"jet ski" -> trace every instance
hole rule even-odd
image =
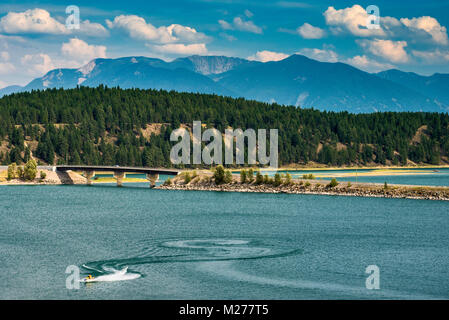
[[[91,275],[90,275],[86,277],[79,281],[87,283],[89,282],[93,282],[97,281],[96,278]]]

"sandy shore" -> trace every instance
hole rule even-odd
[[[427,165],[423,166],[421,165],[419,166],[370,166],[336,167],[330,167],[322,166],[324,167],[316,166],[284,166],[277,169],[271,169],[257,168],[259,170],[264,171],[320,171],[337,171],[335,170],[344,171],[366,170],[385,171],[394,171],[407,170],[411,172],[418,170],[427,170],[432,171],[439,168],[444,169],[449,169],[449,165]],[[247,170],[250,168],[237,168],[230,170],[238,172],[242,170]],[[255,170],[256,168],[252,168]]]
[[[280,167],[278,170],[294,170],[303,171],[326,170],[359,170],[381,170],[404,169],[404,170],[411,169],[429,169],[448,168],[449,170],[449,165],[445,164],[439,165],[416,165],[394,166],[389,165],[381,166],[383,165],[363,166],[351,166],[331,167],[323,165],[322,166],[313,164],[309,165],[289,165]]]
[[[7,182],[7,171],[3,170],[4,171],[0,171],[0,185],[45,185],[80,184],[86,184],[86,179],[78,173],[70,171],[66,172],[54,172],[50,170],[38,170],[37,178],[32,181],[25,181],[18,179],[14,179]],[[40,179],[40,172],[46,172],[46,179]]]
[[[50,170],[42,169],[38,169],[38,173],[36,179],[32,181],[24,181],[19,179],[7,180],[7,170],[0,170],[0,185],[65,185],[63,184],[72,185],[82,185],[86,184],[86,179],[80,174],[76,172],[71,171],[63,172],[55,172]],[[91,180],[93,184],[116,184],[116,179],[112,177],[102,177]],[[149,183],[148,179],[134,178],[124,178],[122,183]],[[42,180],[38,177],[40,177],[40,172],[46,172],[46,178]]]
[[[318,167],[312,168],[296,168],[288,167],[280,168],[276,170],[272,169],[260,169],[261,173],[267,172],[284,171],[289,171],[292,176],[296,178],[300,175],[304,174],[313,173],[316,178],[332,178],[355,177],[393,176],[416,175],[424,175],[435,174],[435,170],[442,169],[449,169],[449,166],[427,166],[423,167],[342,167],[336,167],[322,168]],[[233,172],[239,172],[245,169],[232,169]],[[295,171],[300,171],[297,173],[293,172]],[[338,172],[330,172],[332,171],[340,171]]]

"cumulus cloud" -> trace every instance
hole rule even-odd
[[[367,72],[378,72],[394,68],[394,66],[388,63],[382,63],[369,58],[365,55],[358,55],[343,61],[357,68]]]
[[[354,5],[353,7],[337,10],[333,6],[329,7],[324,13],[326,24],[330,26],[332,31],[335,33],[349,32],[350,33],[357,36],[366,37],[375,35],[379,36],[383,36],[386,34],[382,28],[376,29],[368,29],[367,26],[370,16],[364,8],[359,5]]]
[[[386,60],[396,63],[405,63],[409,61],[409,57],[407,53],[404,48],[408,45],[406,41],[397,41],[378,39],[374,40],[367,40],[359,41],[359,44],[367,51]]]
[[[449,44],[447,29],[439,23],[437,19],[429,16],[425,16],[413,18],[402,18],[398,19],[393,17],[385,16],[380,17],[380,29],[368,29],[367,26],[370,16],[362,6],[358,5],[338,10],[331,6],[324,13],[326,23],[334,34],[347,33],[360,37],[369,37],[374,36],[378,38],[386,38],[395,39],[400,38],[412,40],[414,42],[424,42],[430,40],[434,43],[441,45],[445,45]]]
[[[263,51],[259,51],[257,52],[253,55],[248,57],[247,59],[253,61],[267,62],[270,61],[279,61],[284,59],[288,57],[289,55],[283,53],[275,52],[265,50]]]
[[[445,50],[435,49],[436,50],[426,51],[412,50],[413,57],[414,56],[418,58],[419,58],[428,64],[434,64],[445,63],[449,62],[449,51]]]
[[[65,25],[53,18],[48,11],[38,8],[30,9],[23,12],[10,12],[5,16],[0,19],[0,32],[7,34],[44,34],[63,35],[75,33],[78,34],[84,34],[90,36],[101,37],[108,36],[108,31],[101,24],[88,21],[90,20],[81,21],[79,29],[67,29]]]
[[[130,37],[141,40],[158,42],[159,43],[166,43],[181,42],[185,43],[200,42],[208,40],[208,38],[205,34],[198,32],[193,28],[176,24],[168,26],[155,27],[151,23],[147,23],[144,18],[134,15],[122,15],[115,17],[113,21],[106,20],[107,26],[111,29],[119,29],[128,33]]]
[[[258,34],[262,34],[263,33],[262,28],[254,24],[254,22],[250,20],[246,21],[244,20],[240,17],[235,17],[232,22],[233,23],[226,22],[228,21],[220,20],[218,21],[221,27],[225,30],[236,30]]]
[[[338,60],[338,54],[334,51],[330,49],[307,48],[306,48],[304,48],[297,52],[297,53],[305,56],[311,59],[317,60],[323,62],[337,62]]]
[[[150,46],[153,48],[157,51],[163,53],[171,54],[186,55],[190,55],[197,54],[202,55],[207,54],[208,51],[205,44],[204,43],[194,44],[190,44],[172,43],[170,44],[158,45]]]
[[[49,55],[42,53],[38,54],[27,54],[21,58],[21,62],[29,74],[33,76],[40,76],[55,68],[53,64],[52,60]]]
[[[72,29],[73,34],[83,34],[89,36],[101,37],[105,37],[109,36],[109,31],[102,25],[98,23],[94,23],[89,21],[90,20],[85,20],[80,23],[80,28],[78,29]]]
[[[304,23],[303,25],[297,28],[297,31],[299,35],[306,39],[318,39],[323,38],[325,34],[324,30],[318,27],[315,27],[308,23]]]
[[[447,31],[446,27],[440,25],[440,24],[435,18],[428,16],[424,16],[422,17],[409,19],[405,18],[400,19],[401,22],[410,29],[414,31],[422,31],[426,33],[431,36],[432,40],[436,43],[444,45],[448,45],[448,38]]]
[[[50,12],[37,8],[27,10],[24,12],[10,12],[5,16],[0,19],[0,31],[8,34],[31,33],[62,34],[66,34],[68,31],[65,26],[50,16]]]
[[[90,45],[84,41],[76,38],[71,38],[68,43],[63,43],[61,48],[62,54],[66,57],[74,60],[81,63],[86,63],[96,58],[106,58],[106,47],[100,45],[98,46],[94,45]]]

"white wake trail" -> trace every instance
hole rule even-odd
[[[88,283],[91,282],[111,282],[120,281],[133,280],[141,277],[141,275],[137,273],[127,273],[128,267],[126,267],[121,270],[117,270],[112,268],[105,268],[106,271],[112,272],[113,273],[98,276],[91,279],[85,278],[79,281]]]

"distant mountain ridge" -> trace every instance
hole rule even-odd
[[[395,69],[392,69],[376,74],[380,77],[400,84],[423,94],[433,99],[437,103],[447,107],[449,104],[449,74],[443,74],[439,73],[429,76],[424,76],[411,72],[403,72]]]
[[[447,112],[449,108],[449,74],[438,74],[428,77],[396,70],[390,70],[374,74],[367,73],[344,63],[332,63],[320,62],[301,55],[293,55],[283,60],[264,63],[237,58],[220,56],[194,56],[179,58],[169,62],[159,59],[143,57],[126,57],[115,59],[95,59],[79,69],[55,69],[40,78],[36,78],[24,87],[12,86],[0,90],[0,96],[17,92],[51,88],[73,88],[79,85],[93,87],[101,84],[112,87],[173,90],[187,92],[212,93],[220,95],[246,98],[260,101],[333,111],[346,111],[357,113],[384,111],[426,111]]]

